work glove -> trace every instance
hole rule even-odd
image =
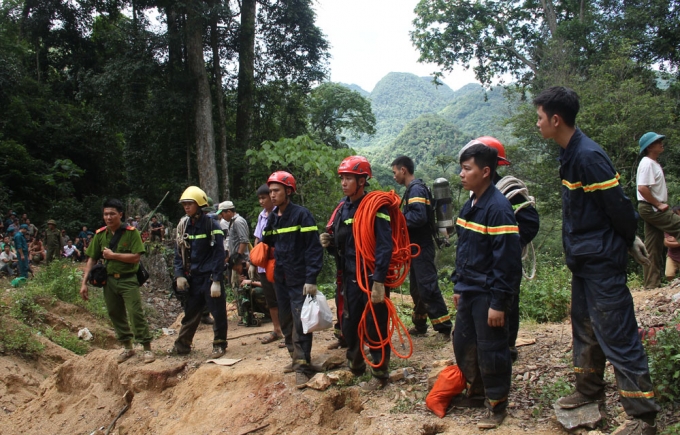
[[[178,277],[176,280],[176,285],[178,290],[183,291],[189,290],[188,289],[189,285],[187,279],[184,277]]]
[[[384,303],[385,297],[385,287],[383,283],[378,282],[374,282],[372,287],[371,296],[371,302],[375,304]]]
[[[303,291],[303,295],[315,296],[317,292],[317,285],[315,284],[304,284]]]
[[[333,238],[329,233],[320,233],[320,243],[323,248],[327,248],[332,244]]]
[[[650,265],[649,255],[644,244],[640,238],[636,236],[634,241],[632,247],[629,248],[628,253],[634,258],[636,262],[644,266]]]
[[[220,297],[221,291],[221,285],[219,281],[213,281],[213,282],[210,288],[210,293],[212,298],[216,298]]]

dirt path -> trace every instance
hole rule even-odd
[[[212,327],[201,325],[194,342],[194,352],[186,357],[167,357],[163,351],[171,347],[175,336],[162,336],[153,343],[158,360],[145,366],[137,356],[120,365],[115,364],[118,349],[97,349],[81,358],[47,341],[45,356],[34,362],[0,354],[0,434],[102,434],[124,405],[123,393],[130,388],[136,393],[129,411],[120,418],[113,433],[122,434],[324,434],[477,434],[476,422],[483,414],[482,410],[453,410],[441,420],[425,408],[424,399],[428,391],[427,378],[436,362],[453,358],[451,343],[442,341],[433,335],[414,339],[415,353],[409,360],[393,359],[392,370],[408,367],[413,375],[410,379],[396,382],[379,392],[363,392],[354,381],[322,391],[295,389],[295,374],[283,374],[282,369],[290,360],[286,350],[274,344],[263,345],[257,340],[271,329],[270,323],[259,327],[241,327],[233,317],[229,324],[229,347],[226,357],[242,360],[229,368],[204,362],[211,350]],[[501,428],[489,433],[512,434],[566,434],[555,420],[548,400],[561,382],[571,382],[571,337],[569,323],[522,326],[519,337],[536,343],[520,348],[520,359],[513,367],[513,383],[510,401],[510,415]],[[679,292],[676,287],[650,292],[636,292],[635,297],[641,323],[654,318],[660,306],[675,312],[680,306],[668,303],[670,295]],[[343,359],[344,350],[326,350],[333,338],[330,330],[314,335],[313,359],[318,362],[333,357]],[[607,412],[610,423],[621,417],[614,388],[609,386]],[[81,322],[94,322],[77,314],[71,315],[61,306],[59,317],[76,328]],[[177,320],[170,328],[180,330]],[[609,367],[608,381],[614,379]]]

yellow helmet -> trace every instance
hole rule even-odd
[[[206,193],[203,190],[196,186],[189,186],[183,193],[179,201],[179,202],[192,201],[196,202],[199,207],[203,207],[208,205],[208,201]]]

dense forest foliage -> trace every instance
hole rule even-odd
[[[310,0],[279,1],[271,0],[162,2],[18,0],[0,4],[0,207],[28,213],[38,225],[53,217],[62,226],[73,230],[83,224],[99,225],[101,200],[108,196],[126,198],[130,204],[140,199],[152,207],[170,190],[169,200],[160,209],[175,218],[181,211],[174,203],[186,185],[198,184],[216,201],[230,198],[245,205],[242,210],[256,207],[255,191],[273,169],[303,170],[279,161],[268,166],[245,157],[248,150],[259,150],[264,142],[304,136],[317,143],[346,149],[345,138],[373,132],[375,121],[368,102],[360,95],[334,83],[324,83],[327,72],[328,43],[316,24]]]

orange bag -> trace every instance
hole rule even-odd
[[[445,368],[441,371],[432,389],[426,399],[426,406],[436,415],[442,419],[446,414],[446,411],[453,397],[461,393],[466,388],[466,381],[462,372],[456,364]]]
[[[276,259],[272,258],[268,260],[268,261],[265,268],[266,269],[266,273],[267,279],[270,283],[274,284],[274,278],[275,260]]]
[[[250,263],[256,266],[265,268],[270,257],[269,252],[270,251],[269,247],[266,243],[260,242],[250,251]]]

